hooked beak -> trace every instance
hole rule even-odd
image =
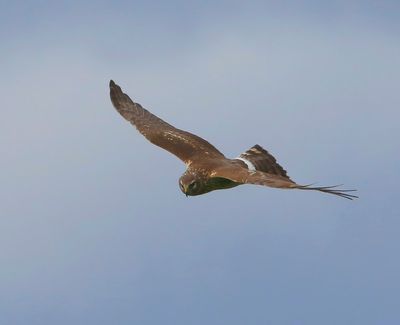
[[[186,197],[188,197],[187,190],[187,186],[183,186],[184,190],[184,195],[185,193]]]

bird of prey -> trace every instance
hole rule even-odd
[[[148,111],[139,104],[132,101],[128,95],[122,92],[121,88],[111,80],[109,85],[111,101],[116,109],[124,118],[135,126],[141,134],[145,136],[150,142],[170,152],[182,160],[186,165],[187,169],[179,180],[180,189],[187,196],[194,196],[204,194],[214,190],[231,188],[243,184],[253,184],[277,188],[286,189],[314,190],[339,196],[350,200],[358,197],[349,193],[355,190],[337,189],[339,185],[331,186],[314,187],[310,185],[300,185],[293,181],[270,153],[257,144],[234,159],[228,159],[216,148],[207,141],[198,136],[174,127]]]

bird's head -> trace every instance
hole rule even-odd
[[[182,192],[187,196],[194,196],[199,195],[204,193],[203,187],[204,189],[202,178],[194,172],[189,172],[187,171],[180,177],[179,182],[179,186]]]

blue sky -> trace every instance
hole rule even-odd
[[[315,1],[245,2],[233,1],[199,2],[180,1],[158,2],[89,2],[11,1],[0,4],[2,118],[0,122],[0,145],[2,168],[0,175],[0,324],[392,324],[400,322],[398,295],[400,288],[399,236],[400,218],[398,199],[400,133],[399,129],[400,81],[399,4],[395,1]],[[112,78],[139,103],[172,124],[208,139],[229,157],[234,157],[257,143],[267,148],[299,183],[343,184],[359,189],[360,199],[352,202],[319,193],[288,191],[246,186],[187,199],[179,190],[178,179],[185,166],[172,155],[150,144],[113,110],[108,95],[108,81]]]

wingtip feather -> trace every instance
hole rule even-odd
[[[352,189],[335,189],[339,186],[343,186],[341,185],[329,186],[325,186],[315,187],[308,185],[302,185],[304,186],[299,186],[296,188],[303,190],[314,190],[322,192],[339,196],[350,200],[356,199],[360,198],[358,196],[350,194],[347,193],[349,192],[354,192],[358,190]]]

